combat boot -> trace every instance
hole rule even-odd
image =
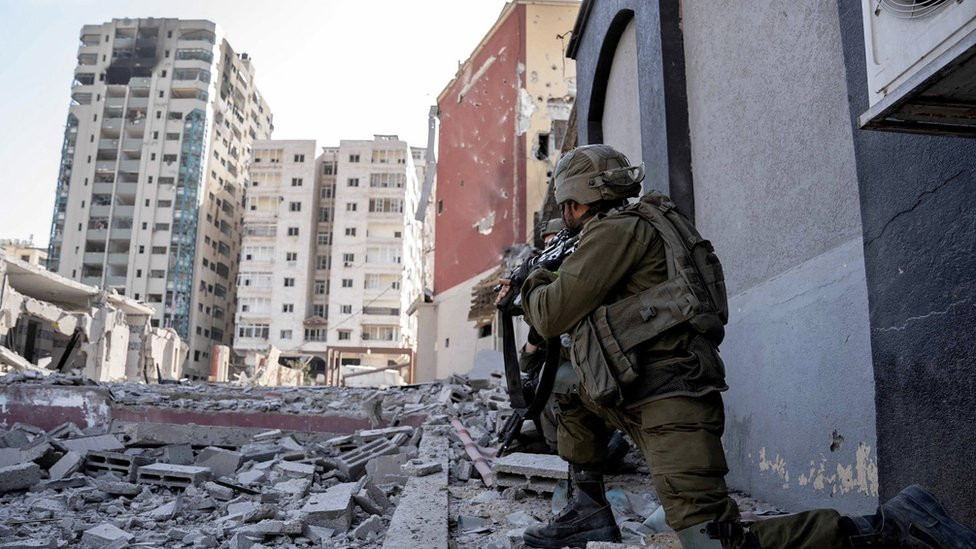
[[[912,485],[879,507],[876,514],[867,516],[845,517],[848,521],[847,525],[853,529],[849,539],[851,547],[855,549],[867,548],[976,549],[976,532],[953,519],[933,495],[918,485]]]
[[[571,495],[565,508],[546,525],[528,527],[522,537],[528,547],[557,549],[564,547],[583,547],[590,541],[620,541],[620,534],[609,503],[606,499],[602,472],[586,470],[577,465],[570,464],[569,473],[569,480]]]

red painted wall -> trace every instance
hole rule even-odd
[[[515,127],[519,80],[518,65],[525,62],[524,45],[525,6],[516,5],[443,94],[438,103],[440,121],[435,210],[436,219],[434,293],[440,293],[486,270],[499,265],[503,250],[514,243],[517,235],[524,234],[525,158],[525,136],[516,136]],[[492,213],[496,216],[489,234],[481,234],[475,224]]]

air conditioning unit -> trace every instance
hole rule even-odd
[[[976,0],[862,0],[867,79],[870,107],[859,119],[861,128],[924,133],[976,136]]]

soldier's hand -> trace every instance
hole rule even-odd
[[[494,302],[494,305],[497,306],[504,300],[511,290],[511,280],[507,278],[502,278],[499,282],[500,289],[498,293]]]

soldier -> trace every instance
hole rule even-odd
[[[870,516],[846,517],[833,510],[816,510],[750,523],[742,523],[736,503],[729,497],[724,478],[728,471],[721,439],[725,419],[721,394],[726,388],[724,366],[717,352],[725,321],[712,298],[712,308],[688,305],[709,301],[709,295],[675,274],[701,258],[692,258],[671,226],[660,223],[674,206],[665,196],[653,192],[631,206],[626,199],[638,196],[644,171],[608,145],[589,145],[572,150],[559,161],[554,172],[555,195],[567,227],[582,231],[579,247],[554,273],[540,268],[528,277],[521,289],[526,321],[544,338],[572,334],[571,363],[580,381],[576,392],[555,395],[560,414],[557,433],[558,454],[570,463],[571,502],[547,525],[527,528],[523,537],[528,546],[550,548],[583,545],[588,541],[617,541],[620,535],[604,491],[603,475],[608,439],[613,428],[624,431],[637,443],[652,472],[652,480],[672,528],[686,549],[724,548],[960,547],[976,549],[976,533],[952,519],[933,496],[916,485],[906,489]],[[721,269],[700,278],[715,286],[721,280]],[[622,327],[621,318],[638,319]],[[723,286],[720,306],[726,306]]]

